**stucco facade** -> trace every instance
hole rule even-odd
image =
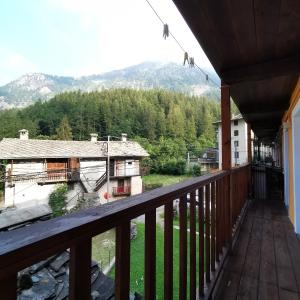
[[[285,203],[288,208],[289,216],[295,227],[295,231],[300,235],[300,184],[299,186],[300,178],[300,76],[290,100],[290,106],[283,118],[283,161],[284,169],[285,191]]]
[[[242,117],[233,117],[231,121],[231,160],[232,166],[240,165],[248,162],[248,155],[247,132],[247,124]],[[222,169],[222,149],[221,134],[222,126],[221,122],[218,122],[217,136],[219,151],[219,169]]]

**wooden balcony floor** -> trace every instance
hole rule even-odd
[[[268,299],[275,300],[277,299],[300,300],[300,242],[294,233],[292,225],[286,213],[283,203],[278,201],[255,201],[250,208],[241,229],[239,237],[232,253],[224,269],[224,275],[221,282],[217,299]]]

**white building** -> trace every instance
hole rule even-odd
[[[240,114],[239,115],[233,116],[231,120],[231,146],[232,156],[231,158],[232,166],[237,166],[248,162],[248,155],[247,132],[248,126],[247,124]],[[222,148],[221,135],[222,125],[221,121],[214,123],[218,125],[217,134],[218,145],[219,151],[219,169],[223,168],[222,167]]]
[[[48,204],[49,196],[56,188],[58,184],[66,183],[68,187],[68,208],[75,206],[78,199],[87,198],[95,198],[99,203],[103,203],[126,196],[142,193],[142,181],[140,171],[140,159],[149,155],[137,142],[129,141],[123,133],[121,141],[98,142],[96,133],[91,135],[91,141],[76,141],[42,140],[29,139],[28,130],[20,130],[20,139],[4,138],[0,143],[0,159],[6,166],[4,199],[6,207],[25,207],[43,204]],[[107,182],[107,145],[109,157],[109,188]]]

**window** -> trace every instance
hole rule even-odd
[[[234,126],[238,126],[238,120],[234,120]]]
[[[234,141],[234,147],[238,147],[239,145],[239,141]]]
[[[234,130],[234,136],[238,136],[239,135],[239,131],[238,130]]]
[[[239,158],[239,152],[234,152],[234,156],[235,158]]]
[[[124,187],[125,181],[124,179],[119,179],[118,182],[118,187]]]

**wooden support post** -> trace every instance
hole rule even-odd
[[[222,170],[231,170],[231,114],[230,91],[230,87],[222,81],[221,88],[221,107],[222,137]],[[231,193],[231,185],[234,184],[231,180],[231,176],[230,175],[225,178],[225,184],[224,188],[225,194],[222,199],[225,203],[224,207],[226,208],[225,216],[226,224],[226,242],[229,242],[229,245],[231,245],[231,238],[232,226],[231,222],[232,218],[232,206],[233,208]]]
[[[252,162],[252,148],[251,131],[251,126],[248,122],[247,130],[247,134],[248,152],[248,163],[251,164]],[[252,182],[251,175],[251,165],[248,170],[248,193],[246,193],[250,196],[252,196],[252,187],[251,180]]]
[[[69,296],[71,300],[89,300],[91,297],[91,237],[86,240],[81,241],[77,244],[72,246],[70,250],[70,285],[69,292],[70,296]]]
[[[0,292],[1,290],[0,297],[1,299],[14,300],[18,299],[17,298],[17,274],[10,275],[10,273],[8,276],[3,279],[0,280]]]
[[[222,125],[221,129],[222,145],[222,169],[225,170],[229,170],[231,167],[231,118],[230,97],[230,87],[222,82],[221,91],[221,117]]]
[[[248,145],[247,143],[248,157],[248,163],[251,163],[252,161],[252,149],[251,134],[251,126],[248,122],[247,127],[247,141]]]

